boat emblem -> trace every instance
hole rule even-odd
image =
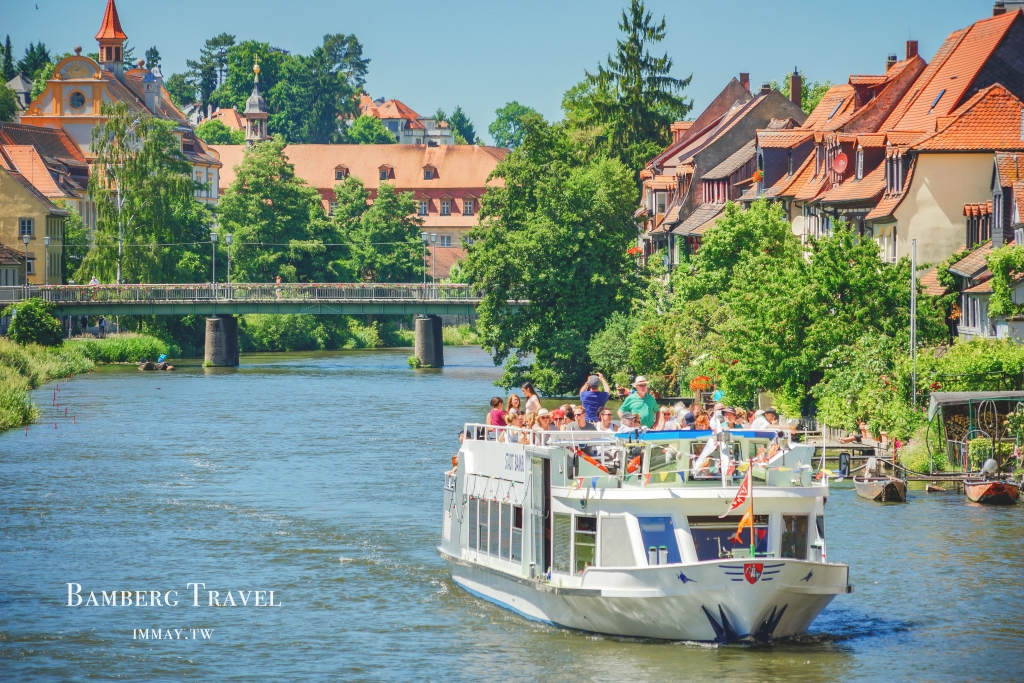
[[[746,563],[743,570],[744,576],[750,584],[755,584],[761,576],[763,572],[764,566],[762,563]]]
[[[680,572],[678,575],[679,580],[683,583],[685,584],[689,582],[696,582],[696,580],[690,578],[685,575],[684,573]]]

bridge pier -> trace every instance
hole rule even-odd
[[[439,368],[444,366],[443,351],[442,323],[440,315],[425,315],[415,317],[415,343],[414,352],[422,367]]]
[[[225,367],[237,367],[239,363],[238,328],[237,318],[233,315],[217,315],[206,319],[205,352],[204,366]]]

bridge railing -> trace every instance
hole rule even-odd
[[[299,301],[318,302],[337,301],[480,302],[480,294],[467,285],[455,284],[328,283],[287,283],[277,284],[218,283],[207,284],[37,285],[26,287],[0,287],[0,303],[18,302],[26,298],[40,298],[57,304],[124,303],[252,302]]]

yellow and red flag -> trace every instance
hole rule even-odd
[[[727,510],[720,518],[724,518],[737,509],[746,503],[750,496],[752,483],[752,467],[748,467],[742,482],[732,502]]]
[[[749,527],[751,530],[751,540],[753,537],[754,529],[753,531],[754,522],[753,505],[751,505],[744,514],[741,519],[734,535],[729,540],[738,545],[743,542],[741,537],[742,531],[745,527]]]

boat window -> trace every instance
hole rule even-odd
[[[501,522],[500,543],[500,558],[506,560],[510,560],[511,540],[511,518],[512,506],[508,504],[500,504],[500,518]]]
[[[575,573],[582,573],[587,567],[596,565],[596,551],[597,517],[591,517],[577,516],[574,543],[575,565]]]
[[[673,471],[677,469],[676,457],[677,453],[675,449],[658,446],[652,446],[650,453],[648,472]]]
[[[523,528],[524,510],[522,506],[511,506],[511,562],[522,563],[522,544]]]
[[[689,516],[688,523],[698,561],[706,561],[732,557],[735,550],[737,555],[749,557],[750,539],[750,529],[746,527],[736,540],[736,530],[742,515],[732,515],[722,519],[716,516]],[[754,515],[754,529],[756,541],[755,555],[768,555],[768,515]]]
[[[807,559],[807,547],[808,517],[803,515],[797,516],[783,515],[783,528],[781,551],[781,557],[798,559],[803,560]]]
[[[554,513],[553,526],[553,572],[570,573],[570,547],[572,534],[571,515],[558,513]]]
[[[627,519],[623,516],[601,518],[600,543],[600,554],[599,567],[632,567],[637,566],[627,524]]]
[[[479,504],[478,529],[478,549],[482,552],[487,552],[488,542],[488,501],[480,499]]]
[[[490,510],[488,538],[488,553],[494,556],[499,556],[500,528],[499,518],[500,508],[500,504],[496,501],[491,501],[489,505]]]
[[[477,550],[478,532],[478,499],[471,496],[468,501],[468,522],[469,528],[468,547],[473,550]]]
[[[824,540],[825,538],[825,520],[824,515],[816,515],[816,525],[818,538]]]
[[[531,516],[533,545],[532,560],[542,573],[550,568],[548,552],[549,548],[546,542],[545,533],[547,529],[547,522],[545,511],[544,461],[540,458],[532,457],[531,484],[532,497]]]
[[[639,524],[644,547],[648,554],[648,564],[653,565],[658,564],[677,563],[681,561],[675,535],[673,522],[671,517],[637,517]]]

